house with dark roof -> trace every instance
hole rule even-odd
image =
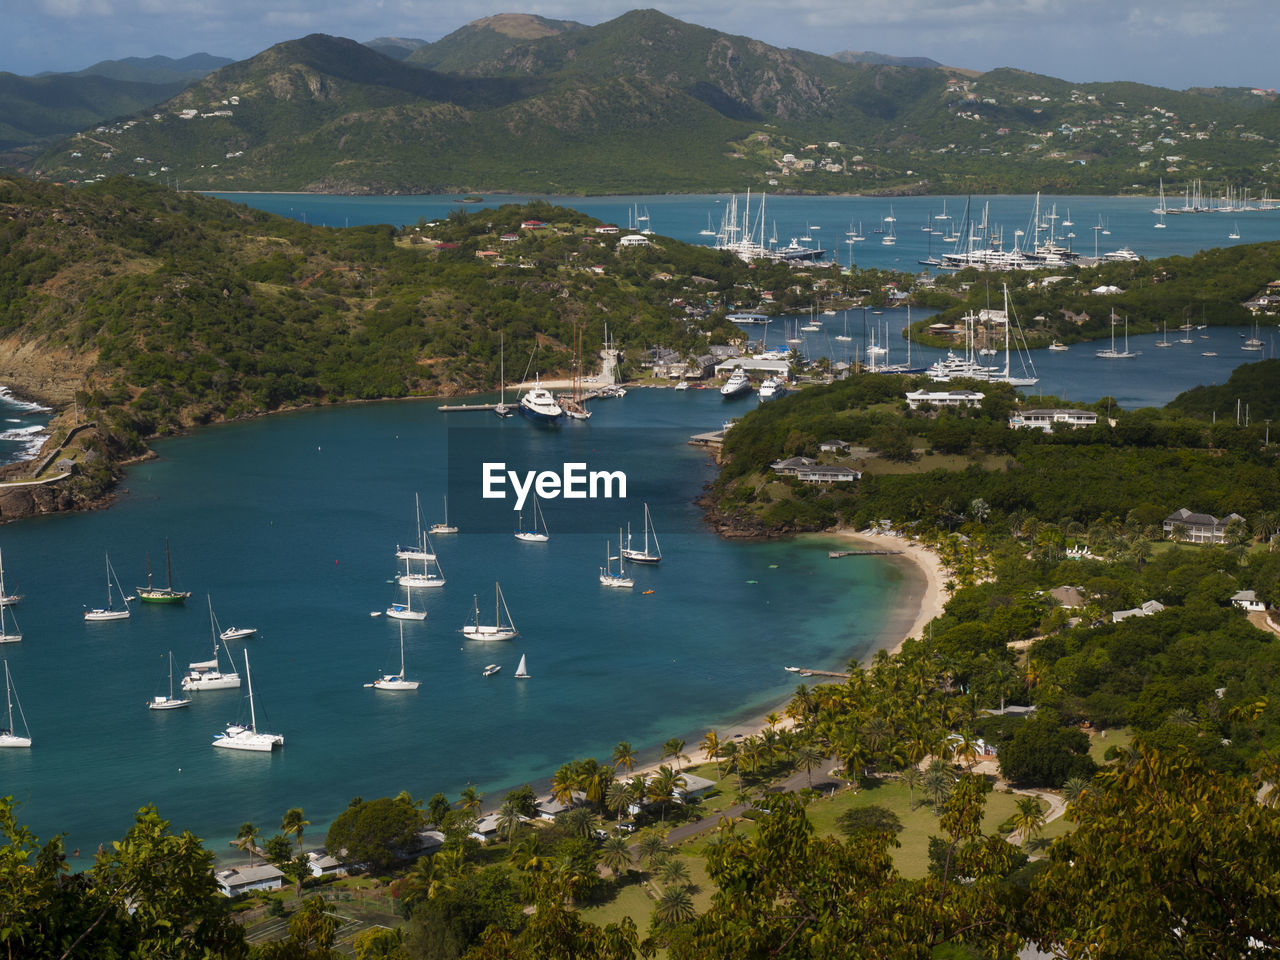
[[[770,467],[778,476],[797,476],[800,469],[809,469],[817,466],[817,461],[803,456],[797,456],[773,462]]]
[[[225,896],[233,897],[251,890],[274,890],[283,888],[285,884],[283,872],[271,864],[262,864],[257,866],[226,869],[215,873],[215,879],[220,890]]]
[[[1170,538],[1174,537],[1175,527],[1179,529],[1177,538],[1184,542],[1212,544],[1221,544],[1225,542],[1226,529],[1233,520],[1244,520],[1239,514],[1233,513],[1222,519],[1207,514],[1195,513],[1185,508],[1180,508],[1163,520],[1163,532]]]

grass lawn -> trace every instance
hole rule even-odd
[[[1132,739],[1132,732],[1127,728],[1119,728],[1104,731],[1090,735],[1090,742],[1089,755],[1100,766],[1105,765],[1104,755],[1107,749],[1114,746],[1119,747],[1125,747],[1129,745]]]

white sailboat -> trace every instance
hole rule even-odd
[[[510,406],[505,403],[505,338],[504,333],[500,337],[500,401],[494,408],[494,413],[501,418],[505,418],[513,416],[515,412]]]
[[[1233,226],[1232,232],[1228,234],[1228,239],[1237,240],[1241,238],[1238,226],[1238,221]]]
[[[419,553],[421,557],[421,572],[411,569],[412,559],[405,557],[405,572],[396,576],[397,583],[408,588],[429,588],[442,587],[446,582],[439,562],[429,538],[423,533]]]
[[[413,546],[407,548],[397,545],[396,558],[408,561],[412,560],[423,561],[434,559],[434,554],[428,553],[425,545],[421,523],[421,516],[419,495],[415,493],[416,538]]]
[[[405,679],[404,643],[403,624],[400,623],[400,669],[397,674],[385,675],[370,684],[364,684],[364,686],[380,690],[393,691],[411,691],[419,689],[420,681]]]
[[[539,499],[535,496],[534,503],[532,528],[528,530],[523,529],[522,510],[518,515],[518,525],[514,535],[516,539],[527,542],[547,542],[549,538],[549,533],[546,528],[545,521],[539,506]]]
[[[1125,321],[1124,350],[1117,350],[1115,346],[1115,320],[1113,307],[1111,314],[1111,347],[1106,349],[1096,351],[1096,357],[1107,359],[1127,359],[1136,357],[1138,352],[1132,352],[1128,350],[1127,327],[1127,315]]]
[[[3,566],[2,559],[0,559],[0,607],[9,606],[16,604],[22,600],[22,595],[17,594],[11,595],[6,592],[3,585]]]
[[[32,742],[28,726],[14,687],[6,660],[4,662],[7,712],[7,726],[0,730],[0,748],[31,748]],[[14,706],[16,702],[18,709],[18,715],[22,722],[23,735],[18,734],[14,724]],[[524,665],[522,658],[521,669]]]
[[[448,517],[447,494],[444,497],[444,521],[439,523],[435,523],[430,526],[428,532],[435,535],[441,535],[456,534],[459,532],[458,527],[449,524]]]
[[[848,315],[847,309],[844,313],[843,332],[840,334],[835,335],[833,339],[839,342],[851,342],[852,338],[848,333],[847,327]]]
[[[520,679],[530,678],[530,675],[527,671],[527,666],[526,655],[522,654],[514,675],[515,678]]]
[[[256,716],[247,649],[245,653],[246,673],[250,714],[250,722],[247,727],[237,724],[228,725],[225,731],[215,736],[212,742],[213,746],[244,751],[263,752],[270,752],[279,746],[283,746],[284,740],[283,735],[258,732],[256,726]]]
[[[216,621],[213,616],[210,596],[208,602],[210,615],[211,631],[213,638],[213,655],[212,660],[189,663],[188,668],[189,672],[180,685],[184,691],[201,690],[231,689],[240,687],[240,676],[232,670],[225,673],[221,670],[218,653],[219,643]]]
[[[1167,322],[1162,322],[1162,332],[1161,339],[1155,342],[1155,346],[1159,348],[1167,348],[1173,346],[1172,342],[1167,340]]]
[[[603,586],[628,589],[634,587],[634,580],[625,574],[623,557],[618,555],[619,567],[617,574],[612,572],[612,562],[614,558],[611,554],[610,543],[606,541],[606,567],[600,568],[599,581]],[[619,538],[621,543],[621,530],[619,530]]]
[[[474,623],[462,626],[461,632],[467,640],[510,640],[518,635],[499,585],[495,580],[495,621],[493,625],[481,624],[478,603],[478,596],[473,598],[474,604]],[[505,625],[502,618],[504,612],[506,616]]]
[[[17,642],[23,640],[13,613],[9,612],[6,619],[6,605],[0,605],[0,643]],[[0,557],[0,595],[4,595],[3,566],[2,557]],[[8,619],[13,619],[13,632],[10,633]]]
[[[412,610],[412,590],[406,587],[406,600],[404,604],[394,602],[385,612],[387,616],[398,620],[425,621],[426,617],[426,610]]]
[[[620,549],[622,556],[633,563],[658,564],[662,558],[660,547],[646,501],[644,507],[644,536],[643,547],[638,550],[633,548],[629,523],[628,528],[626,546]],[[652,532],[653,550],[650,550],[650,538]]]
[[[171,650],[168,657],[169,663],[169,676],[168,695],[155,695],[146,703],[149,710],[167,710],[188,707],[193,701],[189,698],[175,697],[173,683],[173,658]]]

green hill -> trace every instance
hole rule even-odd
[[[511,191],[603,193],[769,189],[799,192],[974,192],[996,190],[1153,191],[1160,179],[1280,189],[1280,168],[1273,161],[1280,134],[1280,108],[1272,97],[1231,90],[1172,91],[1135,84],[1076,84],[1006,68],[979,75],[949,69],[862,62],[851,63],[688,24],[652,10],[637,10],[593,27],[513,13],[479,20],[399,60],[349,40],[313,34],[219,70],[130,125],[84,133],[50,150],[29,168],[38,176],[78,181],[116,174],[155,175],[161,166],[194,188],[398,192]]]

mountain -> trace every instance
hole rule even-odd
[[[392,59],[403,60],[420,47],[425,45],[429,42],[421,39],[390,37],[379,37],[364,43],[365,46]]]
[[[235,61],[229,58],[216,56],[205,53],[196,53],[180,59],[174,59],[166,56],[136,57],[102,61],[82,70],[63,75],[76,77],[105,77],[117,80],[156,84],[191,83]]]
[[[940,68],[944,65],[927,57],[901,57],[868,51],[842,51],[831,55],[833,59],[847,63],[862,63],[880,65],[895,65],[926,69]]]
[[[1245,90],[1175,91],[1129,83],[1077,84],[1007,68],[980,74],[952,69],[840,60],[685,23],[653,10],[635,10],[595,27],[515,13],[484,18],[398,59],[353,41],[318,34],[281,44],[216,71],[155,110],[59,144],[26,168],[37,175],[78,181],[125,173],[156,177],[163,168],[190,188],[362,192],[692,192],[755,189],[839,193],[1154,190],[1160,178],[1248,184],[1255,194],[1280,188],[1280,104]]]

